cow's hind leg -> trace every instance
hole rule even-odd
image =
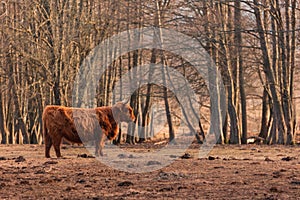
[[[60,150],[60,146],[62,141],[62,137],[58,136],[53,140],[53,144],[57,158],[62,157],[61,154]]]
[[[95,156],[98,157],[99,157],[99,154],[100,144],[99,140],[96,140],[95,143]]]
[[[47,134],[46,133],[44,137],[45,149],[45,156],[46,158],[50,158],[50,150],[52,145],[52,141],[51,137]]]

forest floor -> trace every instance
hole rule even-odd
[[[106,165],[94,158],[90,158],[88,152],[85,148],[77,146],[63,145],[62,152],[63,158],[44,158],[44,145],[0,145],[0,199],[270,199],[289,199],[293,200],[300,199],[300,146],[258,145],[216,145],[210,153],[203,158],[199,158],[199,145],[192,144],[183,157],[176,157],[174,161],[167,166],[163,166],[155,171],[140,173],[133,173],[115,169]],[[130,152],[141,152],[152,147],[152,142],[131,146],[125,145],[121,147]],[[160,165],[160,162],[147,162],[151,166]],[[50,154],[54,157],[53,149]],[[135,159],[129,155],[128,159]],[[118,156],[122,159],[122,155]]]

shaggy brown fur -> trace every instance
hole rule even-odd
[[[74,108],[50,105],[45,108],[42,116],[45,148],[45,155],[48,159],[50,156],[50,149],[53,144],[57,157],[61,157],[60,146],[63,138],[73,143],[77,143],[82,144],[82,142],[91,141],[95,142],[96,149],[95,154],[96,156],[103,155],[103,150],[105,135],[109,140],[113,140],[118,134],[118,122],[132,122],[135,118],[131,107],[123,103],[120,102],[112,106],[98,107],[93,109],[81,108]]]

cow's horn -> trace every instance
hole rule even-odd
[[[123,105],[124,104],[127,104],[129,102],[129,98],[127,99],[122,100]]]

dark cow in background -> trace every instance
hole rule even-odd
[[[118,134],[119,129],[118,124],[120,122],[129,122],[134,121],[135,117],[133,113],[132,109],[129,105],[119,102],[112,106],[108,106],[93,108],[75,108],[51,105],[45,107],[42,118],[45,148],[45,155],[48,159],[50,156],[50,149],[53,144],[57,157],[61,157],[60,146],[63,138],[64,139],[72,143],[76,143],[81,144],[86,141],[94,141],[96,147],[95,154],[96,156],[103,155],[103,151],[104,141],[106,137],[110,140],[115,139]]]

